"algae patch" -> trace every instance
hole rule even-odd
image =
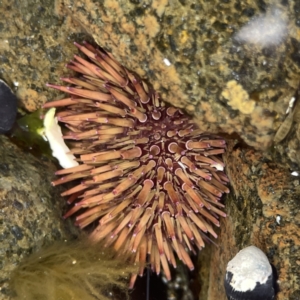
[[[11,286],[17,297],[13,299],[48,300],[58,299],[63,300],[83,300],[96,300],[118,299],[114,295],[114,291],[118,290],[123,296],[128,298],[127,288],[131,272],[137,272],[136,267],[125,258],[116,258],[114,252],[106,248],[101,244],[93,244],[87,241],[75,241],[71,242],[57,242],[51,246],[40,251],[26,258],[14,271],[11,278]]]

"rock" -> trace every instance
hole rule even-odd
[[[246,143],[258,149],[265,149],[269,147],[277,130],[284,119],[290,98],[294,95],[299,83],[300,65],[298,54],[300,47],[297,22],[298,16],[294,1],[273,5],[273,1],[258,2],[249,0],[237,5],[232,1],[202,1],[192,4],[187,1],[153,1],[146,4],[140,1],[112,0],[103,1],[102,5],[89,1],[60,0],[61,14],[71,14],[86,30],[92,34],[97,43],[110,51],[127,67],[146,77],[161,94],[163,99],[185,110],[194,116],[203,130],[238,134]],[[253,38],[253,32],[261,31],[263,27],[265,36],[277,42],[262,43],[260,38],[246,39],[245,31]],[[271,30],[275,27],[266,25],[280,22],[280,30]]]
[[[60,189],[53,188],[50,183],[54,176],[55,166],[48,162],[40,160],[14,146],[5,136],[0,136],[0,243],[0,299],[8,299],[10,292],[8,285],[9,274],[24,257],[46,245],[50,244],[55,240],[69,239],[77,234],[70,220],[63,220],[62,215],[64,208],[65,200],[60,197]]]
[[[72,43],[93,37],[98,44],[111,52],[124,65],[148,80],[161,94],[164,100],[183,108],[195,118],[203,130],[225,134],[240,141],[235,148],[229,148],[227,167],[233,191],[226,199],[228,218],[222,221],[218,248],[212,246],[211,272],[209,286],[209,299],[224,299],[223,279],[227,262],[241,248],[253,244],[261,248],[279,271],[280,287],[279,299],[296,299],[300,293],[299,282],[299,261],[297,257],[299,245],[299,201],[299,179],[290,175],[291,171],[300,171],[300,126],[296,112],[285,139],[274,145],[273,138],[289,115],[286,111],[293,96],[297,96],[293,110],[299,109],[297,91],[299,85],[300,65],[300,32],[299,5],[297,1],[246,0],[241,3],[236,1],[200,1],[193,3],[183,0],[139,1],[113,0],[97,1],[51,0],[21,1],[14,7],[9,0],[1,2],[0,13],[5,22],[0,21],[3,42],[0,46],[1,77],[11,86],[15,85],[22,106],[30,112],[38,108],[47,100],[56,99],[58,93],[45,87],[46,82],[59,83],[59,77],[69,73],[63,67],[77,51]],[[256,37],[255,23],[260,20],[267,31],[271,29],[271,43]],[[280,22],[280,35],[274,37],[274,32],[268,24],[276,22],[277,17]],[[16,227],[12,236],[22,236]],[[248,33],[244,38],[242,34],[249,24]],[[247,144],[261,152],[248,149]]]
[[[17,99],[10,88],[4,81],[0,80],[0,133],[4,133],[10,130],[12,127],[15,121],[17,112]]]
[[[249,0],[237,5],[231,1],[220,1],[216,4],[205,0],[190,5],[187,1],[153,1],[146,4],[140,1],[108,0],[102,2],[65,0],[50,1],[40,0],[38,5],[32,0],[11,7],[9,0],[4,0],[0,12],[6,20],[15,20],[15,22],[0,22],[4,42],[1,46],[1,72],[5,80],[18,86],[17,95],[23,107],[30,111],[37,109],[46,101],[57,97],[58,93],[44,87],[46,82],[58,83],[61,76],[67,72],[63,67],[77,51],[71,44],[75,41],[90,40],[89,33],[99,45],[112,52],[122,64],[147,79],[161,94],[164,100],[183,108],[195,118],[203,130],[227,134],[238,137],[256,149],[270,149],[267,156],[288,166],[300,166],[298,127],[294,124],[287,139],[275,147],[271,148],[274,136],[286,118],[286,110],[299,85],[300,65],[300,40],[298,16],[298,7],[295,1],[287,1],[274,4],[271,0],[260,2]]]
[[[299,228],[300,224],[300,216],[299,207],[300,191],[299,178],[291,176],[290,172],[265,159],[262,154],[248,149],[241,149],[237,146],[230,146],[226,155],[227,171],[232,187],[232,192],[227,197],[225,201],[228,218],[221,221],[219,237],[217,241],[219,247],[211,247],[211,265],[209,281],[208,299],[226,300],[223,282],[228,261],[241,249],[250,245],[254,245],[262,250],[267,256],[270,262],[276,268],[278,275],[279,292],[276,299],[281,300],[290,299],[296,300],[300,293],[300,271],[299,262],[300,240]]]
[[[74,51],[72,43],[67,41],[80,40],[83,36],[78,34],[80,27],[76,26],[72,23],[70,18],[64,19],[56,15],[54,1],[48,0],[20,2],[18,5],[12,5],[10,1],[6,0],[1,2],[0,9],[1,16],[4,21],[0,21],[0,29],[2,36],[2,42],[0,48],[0,62],[1,66],[0,73],[2,78],[11,86],[15,86],[17,96],[20,101],[20,106],[31,112],[36,110],[49,99],[58,95],[45,87],[45,82],[57,82],[65,71],[64,69],[66,62],[72,58]]]

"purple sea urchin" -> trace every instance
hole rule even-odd
[[[82,228],[99,219],[99,224],[91,234],[91,238],[96,241],[104,239],[118,251],[133,254],[135,261],[141,264],[139,274],[143,274],[147,253],[149,254],[152,270],[159,274],[162,267],[168,279],[170,279],[169,261],[176,268],[174,253],[191,269],[195,268],[188,253],[204,247],[204,241],[209,235],[217,237],[212,225],[219,226],[219,216],[225,217],[220,200],[223,193],[230,192],[226,185],[229,179],[223,172],[224,165],[220,156],[225,150],[226,144],[222,138],[202,132],[193,121],[178,109],[164,104],[154,90],[137,76],[118,63],[110,54],[87,43],[81,45],[74,43],[89,59],[84,59],[76,55],[74,60],[67,67],[83,75],[79,78],[61,78],[73,86],[68,87],[49,84],[47,85],[70,94],[69,98],[46,103],[44,108],[59,107],[56,117],[70,130],[64,135],[64,139],[75,141],[70,151],[78,158],[79,166],[61,170],[55,174],[63,176],[52,184],[56,185],[81,178],[81,183],[61,194],[70,197],[68,203],[76,203],[64,217],[68,217],[79,211],[76,218],[76,224]],[[133,286],[136,276],[134,274],[129,285]]]

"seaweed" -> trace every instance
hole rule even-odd
[[[13,299],[48,300],[63,300],[78,299],[93,300],[97,299],[102,300],[112,299],[113,291],[117,291],[128,298],[128,282],[130,277],[130,273],[137,272],[137,267],[130,263],[126,257],[116,257],[116,254],[110,249],[105,248],[103,244],[93,244],[85,240],[68,242],[57,242],[52,245],[37,252],[28,257],[13,271],[10,282],[11,287],[16,295]]]

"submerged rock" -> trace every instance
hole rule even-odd
[[[228,261],[232,259],[233,254],[250,244],[260,248],[266,255],[272,265],[276,268],[278,275],[278,285],[279,291],[276,296],[277,300],[296,299],[300,291],[300,270],[299,265],[300,237],[299,233],[300,219],[299,205],[300,193],[299,178],[291,176],[290,172],[284,169],[277,164],[266,160],[262,154],[251,149],[244,149],[237,145],[233,146],[229,144],[225,157],[227,174],[230,180],[232,192],[227,196],[225,201],[228,218],[221,221],[219,236],[217,242],[219,247],[211,247],[211,263],[208,294],[206,299],[216,299],[225,300],[226,296],[223,284]],[[201,264],[201,255],[199,257]]]
[[[0,133],[4,133],[9,131],[12,127],[15,121],[17,112],[17,98],[14,94],[10,88],[4,81],[0,80]]]
[[[1,56],[1,69],[5,80],[19,83],[17,94],[21,105],[31,112],[37,109],[49,99],[55,98],[55,92],[45,88],[45,82],[57,82],[63,73],[64,65],[73,55],[73,42],[94,38],[99,45],[110,51],[124,65],[152,83],[155,89],[161,93],[162,99],[184,109],[193,116],[203,130],[228,134],[240,139],[255,148],[265,150],[272,146],[275,135],[287,117],[286,110],[299,85],[300,69],[300,44],[298,6],[295,1],[260,1],[248,0],[237,4],[233,1],[199,1],[195,3],[180,0],[143,2],[139,1],[114,0],[100,2],[64,0],[52,1],[40,0],[38,6],[32,0],[13,7],[8,0],[4,0],[0,12],[9,20],[17,20],[0,24],[4,41]],[[284,141],[269,151],[268,157],[287,166],[293,164],[300,165],[299,146],[299,128],[292,123],[291,132]]]
[[[77,230],[72,226],[72,222],[61,218],[65,202],[59,195],[59,189],[53,189],[50,182],[54,175],[55,170],[55,166],[50,163],[39,160],[28,153],[24,152],[11,143],[5,136],[0,136],[0,243],[0,299],[8,299],[10,292],[8,289],[8,280],[11,272],[24,257],[44,246],[51,243],[56,240],[68,239],[77,234]]]

